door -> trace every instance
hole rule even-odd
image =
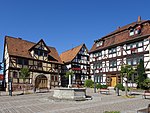
[[[115,87],[116,86],[116,82],[117,78],[115,77],[111,77],[111,87]]]
[[[38,88],[47,88],[48,87],[47,84],[48,86],[48,81],[46,76],[42,75],[41,75],[37,76],[37,77],[35,81],[35,87]]]

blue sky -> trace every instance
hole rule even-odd
[[[48,46],[54,46],[58,50],[59,54],[66,50],[70,49],[80,44],[85,43],[89,50],[91,48],[95,40],[117,29],[118,26],[122,26],[130,23],[136,21],[139,14],[142,18],[142,19],[146,20],[150,19],[150,10],[149,6],[150,2],[149,0],[0,0],[0,46],[0,61],[2,60],[3,52],[4,39],[5,35],[16,37],[20,37],[24,39],[24,40],[28,40],[34,42],[38,42],[42,37]]]

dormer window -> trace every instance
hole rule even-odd
[[[134,34],[134,29],[131,29],[130,32],[130,36],[133,36]]]
[[[103,41],[100,41],[96,43],[96,47],[99,47],[103,45]]]
[[[141,32],[141,26],[139,26],[141,25],[137,26],[135,30],[135,34],[140,34]]]
[[[135,28],[131,28],[130,31],[129,35],[132,36],[138,34],[142,33],[141,32],[141,25],[139,25]]]

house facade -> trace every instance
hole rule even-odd
[[[57,50],[53,47],[47,46],[43,40],[42,39],[37,43],[30,42],[22,39],[20,38],[15,38],[13,37],[7,36],[5,37],[4,48],[4,53],[3,57],[4,67],[4,73],[6,85],[6,91],[8,91],[8,84],[11,79],[12,83],[12,86],[13,90],[21,90],[23,86],[23,79],[20,78],[20,69],[23,68],[28,68],[30,73],[30,75],[26,80],[25,82],[29,85],[29,88],[35,87],[36,88],[50,88],[48,89],[61,85],[61,72],[62,64],[63,64],[58,54]]]
[[[60,57],[64,64],[63,68],[64,72],[64,75],[67,71],[71,70],[75,73],[74,74],[72,78],[72,83],[75,84],[80,84],[80,85],[84,84],[84,81],[89,78],[90,67],[89,60],[89,56],[87,47],[84,45],[86,44],[82,44],[69,50],[64,52],[60,55]]]
[[[100,83],[110,85],[108,86],[114,87],[116,84],[121,82],[121,78],[120,74],[121,66],[126,64],[131,65],[136,68],[141,58],[144,62],[144,65],[147,76],[150,77],[150,52],[149,54],[150,48],[150,21],[148,20],[141,20],[141,16],[140,18],[139,16],[137,21],[122,27],[118,27],[118,29],[111,33],[97,40],[95,40],[93,45],[90,51],[89,50],[90,58],[90,68],[91,66],[90,73],[91,74],[93,81],[95,78],[95,81]],[[133,75],[133,79],[135,76],[137,75]]]

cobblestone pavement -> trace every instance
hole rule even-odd
[[[135,98],[127,98],[123,96],[118,96],[112,91],[110,95],[101,94],[97,93],[93,94],[91,90],[89,90],[88,89],[87,94],[92,96],[93,98],[92,100],[82,101],[75,101],[59,100],[51,99],[53,93],[52,91],[48,93],[40,93],[24,95],[14,96],[0,96],[0,113],[102,113],[105,111],[121,111],[121,113],[137,113],[135,112],[139,109],[146,108],[150,103],[150,99],[143,99],[141,95],[136,95]]]

